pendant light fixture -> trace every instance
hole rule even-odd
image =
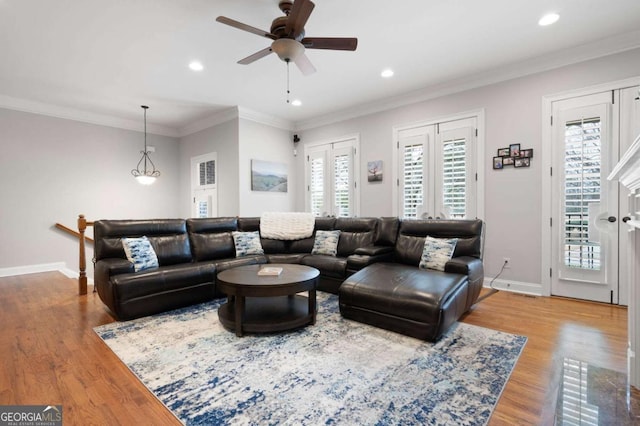
[[[160,176],[160,171],[156,170],[155,166],[149,156],[149,152],[147,149],[147,134],[146,117],[148,106],[144,105],[140,107],[144,109],[144,151],[141,150],[142,156],[135,169],[131,171],[132,174],[140,184],[147,185],[154,183],[157,177]],[[143,164],[143,170],[139,169]],[[150,165],[150,169],[148,169],[148,164]]]

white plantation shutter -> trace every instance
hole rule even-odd
[[[564,262],[566,266],[595,270],[601,270],[601,248],[599,243],[594,241],[589,234],[589,204],[601,202],[601,122],[600,118],[578,120],[565,123],[565,145],[564,152],[565,174],[565,182],[563,208],[564,214]]]
[[[350,164],[351,162],[348,154],[334,155],[334,197],[335,215],[346,217],[350,216],[351,204],[351,190],[350,185],[351,181],[350,176]]]
[[[329,215],[346,217],[358,215],[358,198],[356,188],[357,184],[356,180],[358,166],[356,160],[357,138],[348,138],[348,139],[330,143],[314,145],[305,147],[305,154],[307,158],[306,168],[307,190],[307,207],[315,216]]]
[[[310,195],[310,202],[311,212],[316,216],[321,216],[324,212],[325,178],[325,161],[324,156],[315,156],[310,158],[310,187],[309,191]]]
[[[466,214],[467,182],[466,176],[467,172],[466,155],[466,143],[465,138],[443,142],[442,175],[442,190],[443,204],[448,212],[449,218],[465,218]]]
[[[199,172],[199,186],[215,185],[215,181],[216,177],[215,173],[215,160],[206,160],[208,161],[203,161],[198,164]]]
[[[410,144],[402,147],[402,169],[403,183],[402,188],[403,194],[402,198],[403,202],[402,209],[404,218],[418,218],[418,208],[423,205],[423,190],[425,146],[421,143],[419,144]]]
[[[476,217],[477,188],[476,173],[477,168],[476,153],[476,117],[440,123],[413,127],[397,131],[397,157],[398,161],[397,176],[399,216],[406,218],[449,218],[460,219]]]

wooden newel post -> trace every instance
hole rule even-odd
[[[79,243],[79,294],[82,295],[87,294],[87,287],[86,264],[85,241],[85,233],[87,225],[87,222],[84,215],[80,214],[78,218],[78,229],[80,234]]]

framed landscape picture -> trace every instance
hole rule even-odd
[[[382,160],[377,160],[375,161],[371,161],[367,163],[368,173],[368,182],[381,182],[383,179],[383,164]]]
[[[284,163],[273,162],[258,160],[251,160],[251,190],[254,191],[279,192],[288,192],[288,180],[287,165]]]

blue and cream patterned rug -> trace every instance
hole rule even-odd
[[[486,424],[526,342],[526,338],[461,323],[456,324],[438,343],[433,344],[344,319],[339,314],[337,296],[319,292],[317,324],[300,330],[276,335],[250,335],[240,338],[223,328],[218,319],[217,310],[221,300],[127,322],[119,322],[98,327],[94,330],[157,398],[161,401],[186,425],[238,424],[243,425],[283,424],[296,425],[346,425],[435,424],[480,425]]]

